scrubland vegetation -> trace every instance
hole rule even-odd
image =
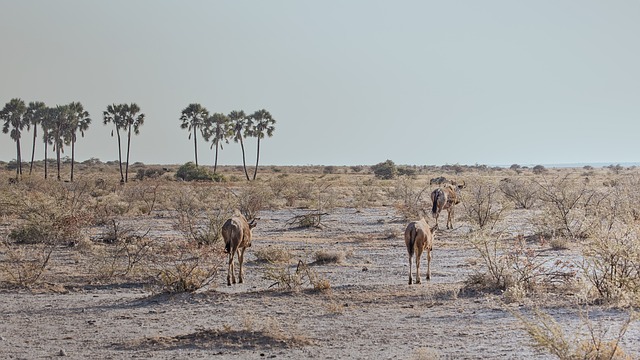
[[[75,291],[95,285],[139,284],[155,294],[174,294],[204,291],[223,285],[226,274],[226,257],[220,231],[223,222],[237,210],[254,219],[272,210],[293,209],[289,220],[277,226],[290,229],[325,229],[327,217],[344,207],[357,213],[365,208],[393,208],[395,216],[384,220],[376,237],[387,244],[403,244],[401,237],[406,222],[424,216],[432,223],[430,193],[435,187],[429,180],[441,176],[465,181],[461,203],[457,205],[453,231],[440,229],[436,235],[435,250],[450,246],[470,249],[468,276],[456,285],[454,299],[461,296],[487,299],[514,316],[539,350],[562,359],[627,359],[640,354],[621,345],[630,324],[638,323],[636,312],[640,304],[640,169],[611,167],[602,169],[491,168],[484,166],[397,166],[389,161],[370,167],[305,166],[301,167],[262,167],[260,179],[248,182],[242,167],[218,167],[215,177],[206,167],[131,165],[136,180],[121,184],[118,165],[94,161],[77,164],[75,182],[61,182],[34,175],[15,183],[12,168],[0,173],[0,285],[4,292],[29,291]],[[369,234],[350,240],[349,247],[336,246],[334,250],[307,248],[302,251],[289,246],[287,241],[266,248],[255,245],[247,251],[259,264],[252,269],[271,285],[261,290],[326,297],[334,285],[316,266],[341,267],[357,247],[366,245]],[[578,328],[569,328],[544,311],[550,298],[559,298],[570,307],[584,309]],[[626,318],[613,333],[598,330],[598,322],[589,318],[589,309],[614,309]],[[345,308],[331,300],[331,314],[340,315]],[[428,348],[415,352],[416,356],[438,357]],[[308,346],[313,341],[295,341],[296,346]],[[405,275],[397,278],[397,286],[404,286]],[[330,242],[338,244],[343,238],[330,238]],[[427,282],[423,287],[438,287],[436,283]],[[437,256],[431,266],[438,272]]]

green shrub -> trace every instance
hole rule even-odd
[[[395,178],[398,174],[398,170],[394,162],[390,160],[386,160],[385,162],[379,163],[371,167],[374,173],[377,178],[384,179],[391,179]]]
[[[220,182],[225,180],[223,175],[218,174],[214,174],[206,168],[202,167],[198,167],[192,162],[188,162],[181,166],[176,173],[176,177],[185,181],[211,181]]]

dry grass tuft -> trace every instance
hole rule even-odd
[[[254,254],[259,262],[276,263],[286,263],[290,262],[293,257],[293,253],[288,249],[284,247],[280,246],[269,246],[264,248],[256,250]]]
[[[314,264],[340,264],[344,263],[345,259],[345,253],[341,251],[332,251],[320,250],[315,252],[314,257]]]

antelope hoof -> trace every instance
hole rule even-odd
[[[421,280],[419,278],[415,280],[417,281],[414,283],[418,284],[421,284]]]

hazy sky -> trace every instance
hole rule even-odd
[[[640,160],[640,1],[541,1],[374,1],[370,0],[320,1],[186,1],[0,0],[0,106],[17,97],[28,101],[43,101],[50,106],[80,101],[90,113],[93,123],[75,149],[78,160],[96,157],[104,161],[117,159],[117,141],[110,136],[111,128],[102,124],[102,113],[109,104],[136,102],[147,116],[140,134],[132,140],[131,162],[178,164],[194,160],[193,143],[179,126],[180,113],[189,103],[198,102],[212,112],[269,110],[277,122],[274,136],[262,142],[260,163],[266,165],[339,165],[374,164],[390,159],[399,164],[540,164],[586,162],[630,162]],[[240,146],[232,142],[220,154],[221,164],[242,164]],[[15,145],[7,134],[0,134],[0,160],[15,159]],[[213,151],[201,141],[199,163],[213,165]],[[255,137],[247,143],[247,163],[255,163]],[[23,135],[23,157],[30,157],[31,138],[29,133]],[[37,158],[43,158],[43,146],[38,143]]]

